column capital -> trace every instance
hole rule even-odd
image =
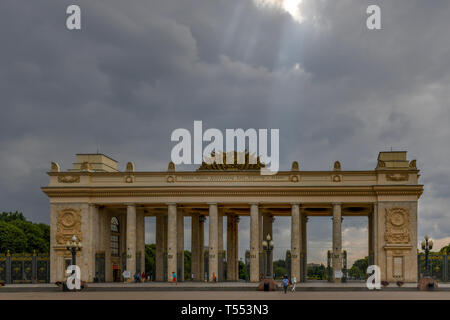
[[[124,205],[126,205],[128,207],[136,207],[136,204],[134,203],[124,203]]]
[[[297,205],[295,206],[300,206],[300,203],[298,202],[291,202],[290,205],[292,206]]]
[[[259,203],[257,202],[250,202],[249,205],[251,206],[255,206],[255,205],[259,207]]]
[[[217,202],[208,202],[206,203],[210,206],[214,205],[217,206],[218,205]]]
[[[174,202],[166,202],[168,203],[164,203],[168,206],[175,206],[178,204]]]
[[[333,202],[332,204],[333,208],[335,206],[340,206],[343,204],[340,202]]]

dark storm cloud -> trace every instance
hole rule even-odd
[[[134,161],[138,170],[164,170],[169,162],[172,130],[181,127],[191,129],[194,120],[203,120],[204,128],[280,128],[281,166],[286,169],[296,159],[304,170],[327,170],[335,160],[340,160],[344,169],[371,169],[375,167],[377,152],[391,148],[408,150],[410,159],[417,158],[426,192],[420,202],[419,237],[428,232],[436,237],[446,237],[450,232],[446,209],[450,204],[444,189],[448,190],[450,173],[446,160],[450,158],[449,144],[450,56],[449,25],[450,3],[446,1],[376,1],[382,8],[382,31],[368,31],[365,26],[365,8],[374,1],[320,1],[304,0],[300,8],[305,20],[300,24],[286,12],[267,7],[258,7],[252,0],[192,0],[74,1],[82,7],[82,31],[72,32],[65,29],[65,9],[72,1],[49,1],[3,0],[0,4],[0,36],[2,43],[0,54],[0,93],[2,97],[0,127],[1,202],[4,210],[21,210],[33,220],[48,222],[48,201],[38,188],[48,182],[45,172],[51,161],[58,161],[64,169],[70,168],[76,153],[101,151],[120,161],[121,168],[128,161]],[[280,232],[279,247],[289,247],[289,221],[281,219],[275,223]],[[331,230],[317,225],[310,234],[322,240]],[[348,226],[358,234],[365,225],[362,221]],[[246,241],[247,226],[242,228],[242,241]]]

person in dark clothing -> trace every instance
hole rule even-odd
[[[289,280],[287,276],[288,275],[284,275],[283,280],[283,286],[284,292],[286,295],[287,291],[289,284]]]

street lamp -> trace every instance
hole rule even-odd
[[[266,276],[267,278],[271,278],[270,256],[272,249],[273,251],[274,243],[272,239],[271,241],[271,237],[270,234],[267,234],[266,240],[263,240],[262,243],[263,248],[266,253],[267,261],[267,267]]]
[[[423,241],[422,239],[421,246],[423,251],[424,249],[425,253],[425,275],[423,276],[428,277],[430,276],[429,269],[429,262],[428,258],[430,250],[433,248],[433,240],[426,235],[425,236]]]
[[[81,241],[77,241],[77,239],[76,235],[73,235],[72,240],[72,242],[68,241],[67,241],[66,245],[66,249],[70,251],[72,255],[72,265],[76,265],[76,252],[81,250],[82,249],[82,245]],[[73,274],[75,271],[76,270],[73,270]]]

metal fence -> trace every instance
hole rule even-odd
[[[430,276],[437,280],[444,282],[450,282],[450,272],[449,268],[450,262],[450,255],[442,254],[430,254],[428,257],[428,272]],[[425,255],[422,253],[418,255],[418,279],[426,273],[426,266]]]
[[[7,255],[0,255],[0,281],[7,283],[5,284],[22,283],[46,283],[50,282],[50,260],[48,255],[41,254],[37,255],[36,253],[30,254],[23,253],[19,254],[10,254],[8,250]]]

